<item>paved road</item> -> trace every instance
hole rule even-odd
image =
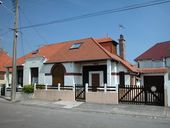
[[[126,116],[114,114],[98,113],[94,112],[88,113],[90,112],[83,112],[75,110],[69,109],[55,109],[45,108],[34,106],[28,106],[17,104],[12,104],[8,103],[0,102],[0,128],[68,128],[120,128],[137,128],[135,127],[142,128],[169,128],[170,126],[170,120],[168,119],[160,118],[162,119],[154,119],[147,117],[140,117]]]

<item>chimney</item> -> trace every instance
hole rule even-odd
[[[119,41],[119,54],[122,59],[125,59],[125,40],[123,35],[121,33]]]

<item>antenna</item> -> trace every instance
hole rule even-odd
[[[121,35],[124,28],[125,30],[125,27],[123,25],[119,24],[118,28],[119,26],[119,32]]]

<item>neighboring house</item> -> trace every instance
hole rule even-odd
[[[144,84],[148,85],[151,89],[158,90],[164,92],[164,96],[165,102],[166,105],[170,106],[170,41],[166,41],[168,42],[163,42],[155,44],[155,45],[146,51],[135,59],[135,60],[137,63],[139,69],[140,69],[142,81],[142,84]]]
[[[7,81],[6,74],[5,76],[6,72],[6,68],[5,68],[7,64],[9,64],[11,61],[11,57],[6,53],[8,52],[5,52],[1,47],[0,50],[0,86],[5,85]],[[10,81],[9,79],[8,81]]]
[[[125,60],[124,43],[125,41],[122,34],[119,40],[120,54],[121,56],[118,55],[117,48],[118,43],[110,38],[102,38],[98,39],[92,38],[88,38],[77,40],[70,41],[59,43],[45,45],[36,50],[17,59],[17,73],[18,73],[17,77],[18,85],[24,85],[37,83],[38,84],[43,84],[54,87],[58,87],[59,82],[62,87],[75,87],[75,84],[83,85],[88,84],[91,88],[92,92],[96,92],[99,88],[104,86],[104,83],[108,87],[115,87],[116,103],[118,102],[118,84],[125,85],[135,84],[136,79],[135,78],[138,73],[137,69],[130,64],[130,63]],[[88,95],[85,97],[88,98]],[[115,98],[110,97],[111,99]]]

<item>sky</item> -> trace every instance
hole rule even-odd
[[[111,37],[113,40],[118,41],[120,34],[123,34],[126,41],[126,59],[132,63],[134,63],[134,59],[149,48],[155,44],[159,42],[170,41],[170,2],[162,4],[142,8],[138,8],[131,10],[129,10],[92,17],[65,22],[63,22],[36,27],[21,29],[19,29],[19,36],[17,44],[17,57],[20,57],[27,53],[37,49],[43,45],[48,44],[73,40],[92,37],[96,38]],[[46,23],[51,21],[60,20],[68,18],[96,12],[125,7],[132,5],[139,4],[156,1],[163,1],[161,0],[96,0],[19,0],[19,28],[20,28],[34,24]],[[13,37],[13,33],[12,29],[14,25],[14,19],[13,6],[11,0],[0,0],[3,1],[3,5],[4,6],[0,5],[0,46],[8,52],[11,57],[12,55]],[[120,30],[119,25],[123,25],[123,29]],[[169,0],[162,0],[167,1]]]

